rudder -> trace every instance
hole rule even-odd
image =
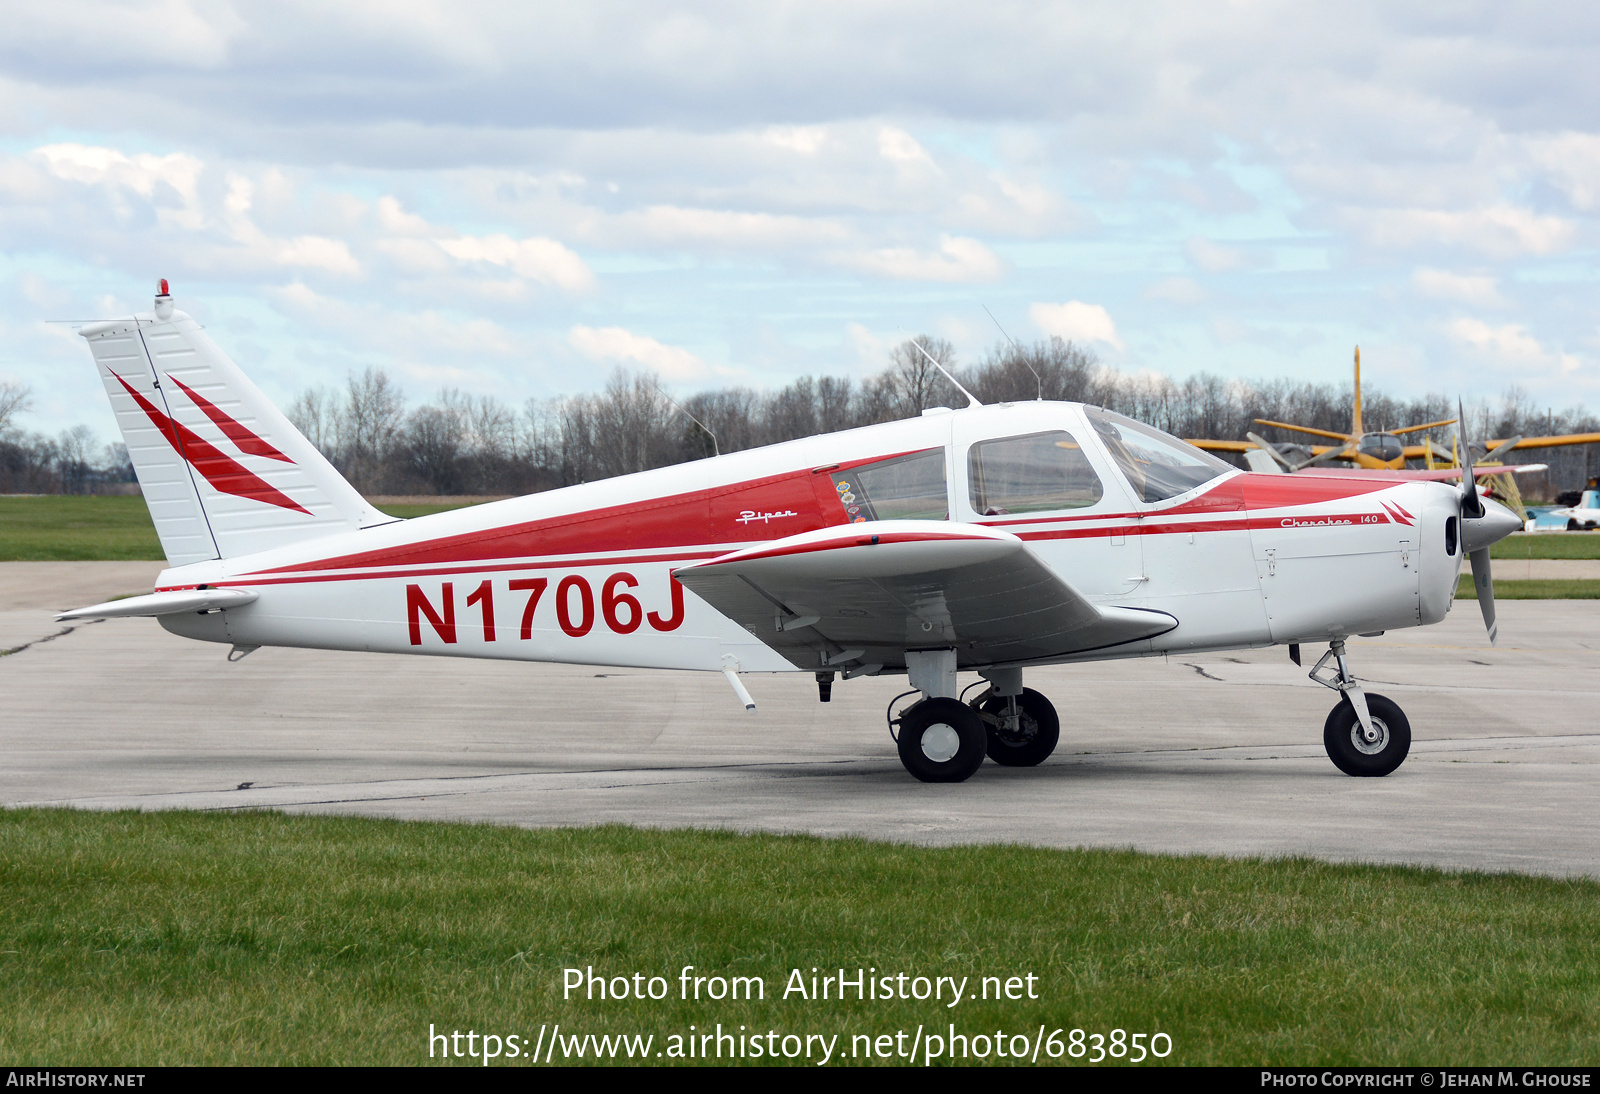
[[[86,325],[79,332],[90,345],[168,562],[173,566],[246,554],[394,520],[370,506],[186,313],[174,309],[163,280],[154,311],[125,319]]]

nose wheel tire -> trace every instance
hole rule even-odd
[[[982,763],[985,754],[986,736],[983,722],[975,711],[953,698],[932,698],[916,703],[899,718],[898,749],[903,765],[912,776],[923,782],[960,782],[970,777]]]
[[[1054,707],[1046,697],[1034,690],[1025,688],[1017,698],[1018,716],[1016,726],[1008,724],[1008,699],[991,694],[978,707],[985,717],[987,755],[996,763],[1006,766],[1035,766],[1050,756],[1058,744],[1060,732],[1059,718]]]
[[[1325,721],[1324,744],[1330,759],[1345,774],[1358,777],[1382,777],[1396,770],[1407,757],[1411,742],[1411,731],[1408,721],[1398,705],[1384,696],[1368,693],[1366,699],[1373,730],[1370,736],[1363,728],[1349,700],[1343,697]]]

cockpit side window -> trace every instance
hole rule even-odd
[[[1067,431],[1053,431],[980,442],[969,449],[969,480],[971,504],[975,512],[989,516],[1086,507],[1097,503],[1103,496],[1102,484],[1075,438]]]
[[[1229,464],[1170,435],[1121,415],[1096,408],[1085,407],[1085,413],[1105,447],[1129,483],[1138,499],[1146,503],[1166,500],[1193,489],[1233,469]]]
[[[896,519],[947,520],[949,515],[944,448],[938,448],[831,473],[836,492],[849,523]]]

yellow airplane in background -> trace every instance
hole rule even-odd
[[[1363,425],[1359,346],[1354,358],[1354,393],[1351,433],[1341,433],[1258,418],[1255,423],[1339,441],[1336,445],[1312,446],[1310,457],[1294,464],[1273,445],[1252,432],[1242,441],[1191,439],[1188,443],[1207,450],[1244,453],[1263,452],[1286,471],[1295,471],[1336,460],[1344,460],[1360,468],[1374,470],[1403,470],[1410,459],[1423,459],[1429,468],[1459,466],[1459,455],[1430,441],[1420,444],[1405,444],[1401,436],[1457,423],[1453,418],[1390,430],[1369,431]],[[1511,450],[1600,443],[1600,432],[1536,437],[1514,437],[1484,441],[1486,454],[1474,462],[1489,465]]]

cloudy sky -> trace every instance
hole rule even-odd
[[[276,399],[381,364],[418,400],[448,384],[512,400],[597,388],[615,365],[652,367],[680,391],[726,383],[771,386],[805,373],[863,375],[884,367],[887,346],[918,329],[946,336],[970,362],[999,338],[984,306],[1020,341],[1059,333],[1124,369],[1344,381],[1357,342],[1371,381],[1401,396],[1436,391],[1490,398],[1515,382],[1542,405],[1599,404],[1600,8],[1591,3],[1193,2],[552,4],[203,0],[8,3],[0,59],[0,378],[32,384],[37,408],[20,424],[49,432],[85,420],[108,437],[114,430],[81,340],[59,323],[145,309],[158,276]]]

